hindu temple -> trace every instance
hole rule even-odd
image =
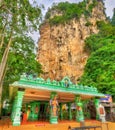
[[[91,86],[85,86],[78,84],[76,84],[72,83],[68,77],[64,77],[61,81],[54,81],[56,80],[51,81],[50,79],[44,80],[43,78],[39,78],[32,75],[27,76],[26,74],[22,75],[19,81],[17,81],[10,85],[10,99],[13,103],[12,109],[11,120],[12,118],[12,123],[15,127],[21,124],[21,121],[39,121],[41,120],[48,121],[52,124],[57,124],[59,120],[70,120],[83,121],[86,119],[97,119],[99,118],[99,114],[97,109],[99,105],[99,99],[100,97],[104,97],[104,94],[98,92],[96,88]],[[21,119],[22,111],[23,113],[23,119]]]

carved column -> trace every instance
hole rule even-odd
[[[52,92],[50,98],[50,123],[53,124],[57,124],[58,122],[58,114],[57,116],[58,112],[58,107],[57,94],[56,92]]]
[[[99,104],[100,104],[99,99],[94,99],[94,103],[96,108],[96,119],[99,120],[99,110],[98,112]]]
[[[71,107],[71,103],[68,103],[68,108],[69,116],[69,120],[72,120],[72,114]]]
[[[21,122],[21,116],[20,118],[21,113],[22,103],[24,92],[25,91],[18,91],[17,93],[17,97],[16,95],[13,108],[12,115],[12,120],[13,126],[19,126]]]
[[[12,109],[11,118],[12,122],[14,118],[14,112],[16,105],[16,96],[13,102]]]
[[[83,105],[81,101],[81,97],[80,96],[76,96],[75,98],[76,110],[76,121],[80,122],[84,122],[84,116],[82,108]]]

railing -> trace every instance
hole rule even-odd
[[[84,126],[80,127],[72,127],[74,128],[69,127],[68,130],[87,130],[94,129],[95,130],[99,128],[102,130],[102,127],[100,126]]]

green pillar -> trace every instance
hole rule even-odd
[[[98,110],[100,101],[99,103],[99,99],[94,99],[94,103],[96,108],[96,119],[99,120],[99,111]]]
[[[63,120],[63,112],[62,108],[63,104],[61,102],[60,105],[60,119]]]
[[[13,102],[12,109],[11,118],[12,122],[14,118],[14,112],[16,105],[16,96]]]
[[[58,122],[58,117],[57,113],[58,111],[58,107],[57,94],[56,92],[52,92],[50,98],[50,123],[53,124],[57,124]]]
[[[69,120],[72,120],[72,114],[71,107],[71,103],[68,103],[68,108],[69,116]]]
[[[76,110],[76,121],[80,122],[84,122],[84,116],[82,108],[83,105],[81,101],[81,97],[80,96],[76,96],[75,98]]]
[[[84,115],[86,119],[90,119],[90,113],[87,107],[87,105],[89,101],[90,100],[84,100],[83,103],[83,107]]]
[[[40,107],[40,102],[36,101],[30,103],[31,109],[30,107],[31,110],[29,116],[29,120],[33,120],[34,121],[38,120],[38,117],[39,113],[38,115]]]
[[[24,92],[25,91],[18,91],[17,94],[17,96],[15,97],[13,109],[12,114],[12,118],[11,116],[12,120],[13,126],[19,126],[21,122],[21,118],[20,117],[21,113],[22,103]]]

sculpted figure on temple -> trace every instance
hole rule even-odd
[[[107,121],[105,119],[105,117],[106,115],[104,106],[101,104],[100,103],[98,110],[99,108],[99,112],[100,120],[103,122]]]
[[[50,100],[50,104],[52,108],[52,114],[53,116],[57,116],[58,106],[57,96],[54,97],[54,98]]]

